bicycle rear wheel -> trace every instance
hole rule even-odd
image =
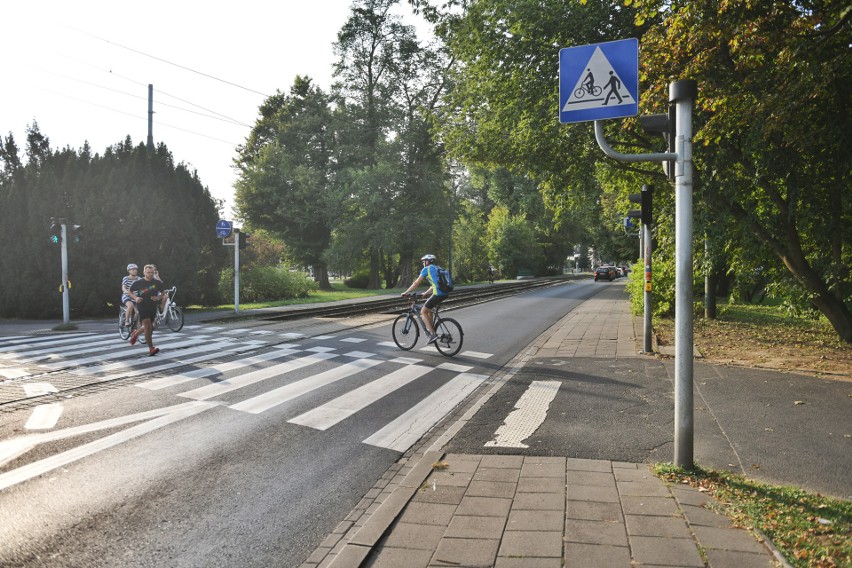
[[[462,346],[463,342],[463,332],[461,326],[456,320],[449,318],[444,319],[442,318],[436,327],[436,331],[438,338],[435,342],[436,347],[441,354],[450,357],[458,353]]]
[[[399,348],[406,351],[412,349],[417,342],[419,337],[419,328],[414,318],[407,313],[397,316],[393,324],[392,331],[393,339]]]
[[[184,316],[181,309],[177,306],[172,305],[166,315],[167,324],[170,330],[174,332],[177,332],[181,330],[184,324]]]
[[[119,318],[118,323],[119,335],[122,340],[127,340],[130,336],[132,329],[132,322],[126,321],[126,307],[122,306],[119,312]]]

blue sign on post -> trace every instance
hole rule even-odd
[[[216,227],[216,233],[218,237],[223,238],[228,238],[231,234],[233,225],[231,221],[225,220],[218,220]]]
[[[559,123],[571,123],[633,116],[638,114],[638,40],[633,38],[624,40],[561,49],[559,56]]]

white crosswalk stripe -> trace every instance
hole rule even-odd
[[[270,361],[288,356],[298,352],[298,349],[290,348],[279,348],[273,351],[256,356],[190,371],[180,374],[172,375],[138,384],[136,386],[152,390],[158,390],[191,381],[197,378],[203,378],[222,374],[228,371],[258,364],[258,363]]]
[[[453,408],[464,399],[477,387],[487,379],[486,375],[467,373],[461,373],[450,381],[393,421],[366,439],[364,443],[397,451],[404,452],[442,418],[448,410]]]
[[[0,348],[0,353],[6,353],[12,351],[18,351],[28,347],[37,348],[43,346],[73,344],[78,344],[81,339],[91,339],[94,334],[90,333],[76,334],[72,337],[64,337],[60,339],[54,339],[40,340],[30,337],[23,340],[18,340],[7,343],[4,342]],[[102,338],[105,336],[98,336]]]
[[[295,382],[230,406],[234,410],[257,414],[322,387],[351,376],[362,371],[383,363],[381,360],[371,359],[356,359],[356,360],[334,368],[319,374]]]
[[[431,371],[433,368],[417,365],[408,365],[333,400],[308,412],[291,419],[288,422],[305,426],[320,430],[325,430],[354,414],[374,402]]]
[[[207,400],[284,373],[312,365],[339,356],[333,353],[317,353],[251,372],[239,376],[182,393],[179,396],[196,400]]]

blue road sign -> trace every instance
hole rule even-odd
[[[231,221],[225,220],[218,220],[216,227],[216,233],[218,237],[223,238],[228,238],[231,234],[233,225]]]
[[[561,49],[559,56],[559,119],[562,124],[633,116],[638,114],[638,40],[633,38],[624,40]]]

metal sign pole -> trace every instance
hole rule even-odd
[[[62,219],[61,226],[61,260],[62,282],[61,286],[62,290],[63,318],[63,322],[67,325],[70,321],[70,308],[68,284],[68,268],[67,237],[68,233],[67,228],[67,222]]]
[[[234,233],[234,305],[235,313],[239,314],[240,310],[239,305],[239,291],[240,287],[239,282],[239,274],[240,234],[239,230],[235,230]]]
[[[693,102],[697,94],[697,83],[691,79],[671,83],[669,87],[669,102],[675,104],[676,120],[675,146],[677,157],[675,164],[676,234],[675,329],[675,417],[674,462],[676,466],[688,469],[693,467],[694,410],[693,403],[693,316],[692,312],[693,294],[692,236],[693,229],[692,114]]]

